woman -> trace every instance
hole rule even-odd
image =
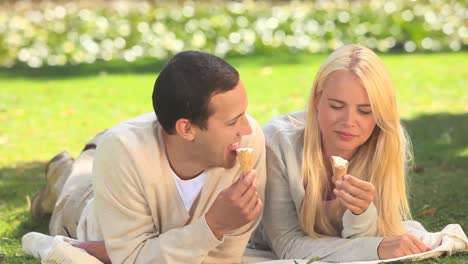
[[[406,234],[401,221],[411,217],[405,187],[406,164],[411,158],[410,143],[401,125],[397,110],[395,95],[388,72],[376,54],[369,49],[354,44],[338,48],[319,69],[312,89],[307,112],[298,112],[279,117],[267,123],[264,129],[266,139],[268,176],[265,209],[263,219],[265,239],[279,258],[298,258],[307,259],[317,257],[324,261],[349,261],[386,259],[431,250],[414,236]],[[349,161],[348,173],[343,180],[332,182],[331,156],[340,156]]]

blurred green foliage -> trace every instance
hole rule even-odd
[[[271,54],[278,51],[318,53],[331,51],[343,44],[358,43],[379,51],[416,52],[457,51],[466,49],[468,42],[468,10],[465,1],[445,0],[408,1],[404,0],[345,1],[341,0],[303,2],[299,1],[270,3],[249,1],[241,2],[186,2],[157,4],[149,1],[138,1],[78,2],[18,1],[0,5],[0,65],[6,67],[21,63],[31,67],[92,63],[98,60],[108,61],[118,59],[123,59],[130,62],[142,57],[151,57],[163,60],[180,51],[190,49],[204,50],[220,56],[240,54]]]

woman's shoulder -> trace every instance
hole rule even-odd
[[[265,124],[263,128],[265,137],[269,138],[273,138],[279,134],[293,134],[304,130],[305,124],[305,111],[303,110],[301,111],[293,112],[276,117],[272,119]]]
[[[305,122],[305,111],[296,111],[298,112],[293,112],[283,115],[277,117],[269,121],[264,125],[263,129],[265,136],[265,140],[267,145],[287,145],[291,146],[296,144],[301,141],[304,132]]]

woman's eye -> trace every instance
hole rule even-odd
[[[331,105],[329,106],[333,109],[341,109],[344,107],[342,106]]]
[[[369,110],[365,110],[359,109],[358,111],[362,114],[367,115],[371,114],[372,112]]]

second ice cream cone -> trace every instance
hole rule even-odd
[[[332,156],[330,160],[331,160],[333,173],[333,179],[332,177],[333,182],[335,182],[339,180],[342,180],[343,176],[347,173],[348,165],[349,164],[347,160],[342,158],[338,156]]]

